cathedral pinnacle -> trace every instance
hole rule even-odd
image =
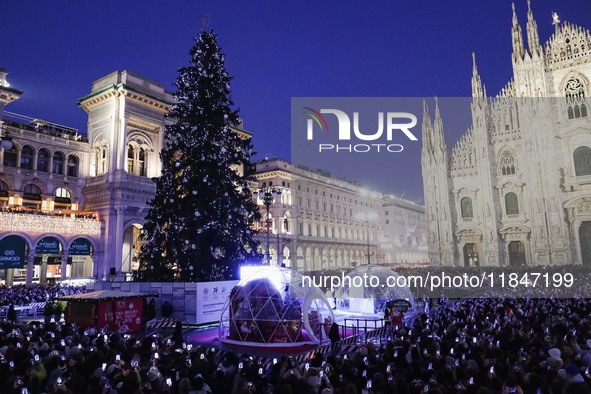
[[[482,98],[483,96],[483,91],[482,86],[481,79],[479,75],[476,63],[475,54],[474,52],[472,53],[473,63],[472,87],[472,97],[475,98]]]
[[[435,116],[433,124],[433,145],[440,148],[444,152],[446,149],[443,124],[441,116],[439,106],[438,99],[439,98],[435,97],[435,105],[436,103],[435,112]]]
[[[515,10],[515,5],[516,4],[512,3],[513,18],[512,35],[512,40],[514,60],[518,60],[515,58],[523,59],[524,55],[524,46],[522,32],[521,28],[518,22],[517,16]]]
[[[528,42],[528,46],[529,52],[533,57],[534,53],[540,54],[542,53],[540,45],[538,30],[536,21],[535,21],[531,7],[531,0],[527,0],[528,8],[527,34]]]

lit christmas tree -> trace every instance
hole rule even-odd
[[[261,218],[247,185],[249,180],[237,170],[248,165],[252,152],[250,140],[241,139],[231,127],[239,124],[238,112],[231,109],[233,103],[230,98],[230,80],[224,65],[224,57],[217,44],[216,34],[211,30],[202,32],[190,52],[192,64],[179,70],[177,81],[176,103],[167,116],[176,122],[166,128],[165,145],[160,155],[162,163],[162,175],[156,181],[156,189],[142,234],[145,241],[140,254],[139,279],[147,281],[209,281],[235,278],[240,264],[246,261],[260,261],[261,257],[256,251],[258,244],[249,223]]]

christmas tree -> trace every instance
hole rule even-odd
[[[175,123],[166,127],[164,148],[161,152],[162,174],[156,181],[155,198],[149,202],[150,210],[147,216],[142,235],[144,242],[140,255],[139,279],[147,281],[209,281],[235,278],[240,264],[246,261],[260,261],[254,231],[248,224],[261,218],[247,185],[249,181],[239,170],[248,164],[252,153],[251,141],[240,137],[231,127],[239,125],[238,112],[232,109],[229,84],[232,78],[225,72],[224,59],[213,30],[201,32],[190,52],[192,64],[180,69],[176,83],[175,104],[167,115]]]

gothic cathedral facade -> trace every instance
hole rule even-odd
[[[471,127],[452,147],[446,147],[442,117],[438,104],[432,121],[426,104],[424,111],[422,165],[430,264],[452,266],[501,266],[591,264],[591,89],[591,32],[567,22],[561,23],[554,13],[555,32],[544,46],[540,44],[536,22],[529,1],[526,30],[527,49],[514,7],[512,29],[512,55],[513,77],[495,98],[488,98],[473,58]]]

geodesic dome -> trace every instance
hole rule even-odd
[[[332,309],[322,293],[316,287],[303,287],[302,275],[288,268],[265,266],[255,271],[248,277],[240,281],[229,293],[222,312],[218,338],[222,342],[276,346],[281,344],[308,343],[319,343],[328,340],[329,329],[334,320]]]
[[[335,292],[335,297],[344,301],[345,308],[352,312],[371,313],[378,313],[382,311],[386,300],[403,299],[409,301],[414,309],[415,305],[414,297],[407,286],[400,287],[398,284],[405,284],[404,278],[398,279],[399,275],[394,271],[388,268],[378,265],[371,264],[359,266],[355,269],[345,276],[342,284]]]

